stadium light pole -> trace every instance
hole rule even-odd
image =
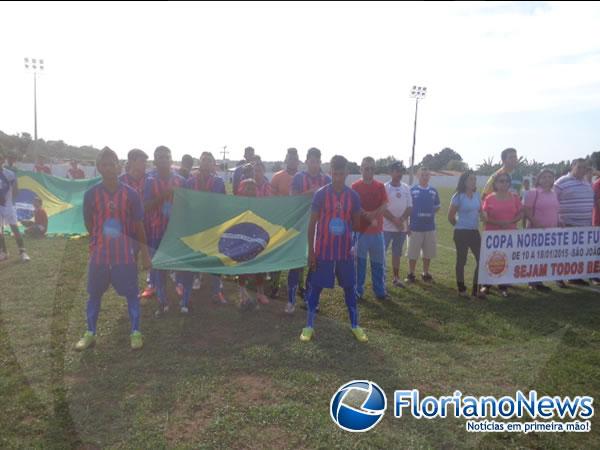
[[[44,71],[44,60],[42,59],[29,58],[25,57],[24,60],[24,66],[26,70],[33,73],[34,89],[34,139],[36,142],[38,138],[37,133],[37,77],[38,73]]]
[[[412,186],[414,177],[415,159],[416,132],[417,126],[418,104],[420,100],[425,98],[427,91],[427,87],[417,86],[416,85],[412,87],[410,97],[415,99],[415,112],[414,121],[413,140],[412,149],[411,164],[411,168],[409,180],[409,185]]]

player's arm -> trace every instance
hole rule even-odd
[[[441,208],[441,202],[437,191],[436,189],[434,208],[434,214],[438,212]]]
[[[316,270],[316,259],[314,251],[314,241],[315,237],[316,225],[319,215],[319,212],[312,211],[308,227],[308,258],[309,270],[312,271]]]
[[[12,189],[12,200],[13,204],[15,203],[17,198],[19,189],[18,188],[18,182],[17,178],[15,178]]]
[[[84,196],[83,209],[84,219],[84,223],[88,234],[92,234],[92,226],[93,208],[89,194],[87,191]]]
[[[147,244],[147,240],[144,226],[143,221],[135,221],[134,227],[136,234],[136,238],[139,243],[141,262],[143,270],[147,270],[151,268],[151,259],[149,255]]]
[[[391,222],[395,222],[397,218],[397,217],[392,214],[387,207],[387,205],[386,204],[386,208],[383,212],[383,214],[384,218],[385,218]]]
[[[448,213],[448,220],[451,224],[453,226],[457,225],[456,224],[456,215],[458,208],[457,206],[452,203],[449,208]]]

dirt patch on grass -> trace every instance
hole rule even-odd
[[[434,319],[428,319],[430,320],[426,320],[423,322],[425,326],[437,332],[439,332],[443,331],[443,329],[442,324],[438,321]]]
[[[241,404],[247,404],[258,405],[274,403],[277,397],[278,391],[273,385],[272,380],[266,377],[258,375],[244,374],[236,377],[231,380],[230,388],[233,393],[235,401]]]
[[[205,429],[210,423],[212,416],[212,411],[204,408],[196,411],[185,410],[176,412],[173,416],[169,418],[169,425],[165,434],[167,441],[171,444],[182,442],[190,442],[202,435]]]

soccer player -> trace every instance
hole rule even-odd
[[[268,180],[265,175],[265,167],[259,156],[253,161],[252,165],[254,169],[254,178],[256,185],[256,197],[268,197],[272,196],[272,188],[271,184]]]
[[[375,161],[372,157],[366,156],[361,163],[361,179],[352,184],[352,189],[358,193],[362,207],[360,222],[357,232],[356,254],[357,266],[357,296],[360,301],[364,294],[364,286],[366,277],[367,257],[370,257],[372,285],[377,300],[384,300],[388,299],[385,286],[385,249],[383,231],[383,213],[387,210],[388,198],[384,184],[374,179]]]
[[[251,298],[247,290],[247,281],[253,277],[257,293],[256,300],[262,304],[268,304],[269,300],[264,293],[264,273],[257,273],[253,275],[241,274],[238,277],[239,291],[240,307],[244,309],[250,309],[256,304],[255,300]],[[244,173],[247,177],[240,182],[237,195],[248,197],[259,197],[259,188],[255,180],[256,177],[264,178],[264,172],[256,171],[253,176],[249,176],[248,168],[245,168]]]
[[[423,267],[422,280],[426,282],[432,282],[433,278],[429,271],[431,259],[436,256],[436,238],[435,215],[439,210],[441,205],[439,195],[436,189],[428,185],[431,177],[430,171],[425,167],[421,167],[419,170],[418,184],[411,188],[412,202],[413,206],[410,219],[410,233],[408,247],[409,269],[409,273],[405,281],[412,284],[416,281],[415,272],[418,258],[422,253],[423,263]]]
[[[214,174],[216,163],[214,156],[209,152],[203,152],[200,157],[198,172],[187,180],[185,184],[186,188],[198,191],[210,192],[222,194],[226,194],[226,190],[224,180]],[[179,272],[179,279],[183,287],[182,294],[181,313],[186,314],[189,312],[189,300],[191,296],[195,274],[192,272]],[[214,301],[221,304],[227,304],[227,299],[224,297],[222,284],[220,275],[211,275],[212,281],[212,293]]]
[[[233,194],[237,196],[239,184],[242,180],[242,177],[245,164],[251,163],[255,155],[255,151],[253,147],[246,147],[244,151],[244,156],[245,162],[242,162],[235,170],[233,176]]]
[[[335,278],[343,289],[350,319],[352,332],[357,340],[361,342],[368,341],[367,335],[362,328],[358,326],[358,309],[356,301],[356,287],[355,264],[351,254],[352,238],[352,229],[358,226],[361,208],[358,194],[345,185],[348,161],[343,156],[335,155],[330,162],[333,181],[317,191],[313,197],[312,210],[308,229],[309,269],[312,273],[311,284],[308,293],[308,304],[307,323],[300,336],[300,341],[310,341],[314,334],[314,319],[322,288],[334,288]]]
[[[288,148],[285,160],[286,168],[274,174],[271,181],[272,193],[273,196],[288,196],[290,192],[292,180],[297,172],[300,161],[299,160],[297,148]],[[280,285],[280,278],[281,272],[273,272],[270,274],[271,278],[271,289],[270,296],[277,299]]]
[[[82,169],[78,167],[78,161],[74,160],[71,160],[70,163],[71,167],[68,169],[67,174],[67,178],[74,180],[83,179],[85,178],[85,174],[83,170]]]
[[[331,178],[321,171],[321,153],[319,149],[313,147],[308,150],[306,160],[307,170],[297,173],[292,180],[291,191],[291,195],[308,195],[312,196],[320,188],[331,183]],[[303,268],[293,269],[288,272],[288,302],[285,309],[285,313],[293,314],[295,310],[296,295],[299,289],[300,294],[304,299],[305,293],[305,289],[299,288],[300,281],[303,277]],[[307,291],[310,286],[310,272],[306,280]]]
[[[129,316],[131,324],[130,344],[132,349],[137,350],[142,348],[143,342],[140,326],[140,314],[138,282],[138,271],[134,251],[134,240],[137,240],[141,252],[143,268],[149,268],[150,260],[147,252],[141,199],[133,189],[118,181],[119,163],[117,154],[107,146],[97,155],[96,166],[102,177],[102,182],[92,187],[85,193],[83,207],[85,224],[90,236],[87,292],[89,296],[87,303],[87,330],[74,348],[79,351],[84,350],[94,345],[96,341],[97,324],[102,296],[111,285],[115,288],[116,292],[127,299]]]
[[[128,152],[127,161],[125,168],[125,173],[119,176],[119,181],[134,189],[143,201],[144,195],[144,189],[146,178],[146,167],[148,156],[143,150],[135,148]],[[153,273],[151,270],[146,276],[147,286],[141,294],[141,298],[147,298],[153,296],[155,293],[155,289],[153,279]],[[143,221],[146,227],[145,230],[147,237],[150,233],[147,221]]]
[[[143,198],[146,175],[146,167],[148,156],[143,150],[135,148],[129,151],[127,157],[126,172],[119,177],[119,181],[133,188],[140,197]]]
[[[187,180],[190,177],[194,162],[193,158],[190,154],[186,154],[182,156],[181,166],[178,171],[178,174]]]
[[[5,160],[5,153],[0,149],[0,261],[8,259],[8,253],[4,237],[3,228],[5,223],[9,225],[14,236],[19,250],[21,261],[26,262],[31,260],[26,252],[23,239],[18,227],[16,210],[14,205],[18,192],[18,185],[16,176],[13,172],[3,167]]]
[[[144,191],[144,219],[149,229],[148,241],[152,257],[159,246],[167,227],[171,212],[173,197],[173,192],[175,188],[183,187],[185,180],[171,169],[172,160],[170,148],[164,146],[158,146],[154,152],[154,163],[157,170],[146,179]],[[167,272],[162,270],[153,270],[153,278],[159,303],[159,307],[155,314],[157,318],[168,312],[166,285]]]
[[[272,191],[274,196],[288,196],[290,193],[292,181],[298,170],[300,161],[299,160],[297,148],[288,148],[285,160],[286,169],[276,172],[273,176],[271,181]]]

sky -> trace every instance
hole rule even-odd
[[[527,2],[473,3],[226,3],[18,3],[1,2],[0,7],[0,129],[6,133],[33,132],[33,75],[24,69],[23,57],[44,58],[45,69],[38,79],[38,136],[47,140],[61,140],[74,145],[110,146],[122,157],[134,146],[151,153],[157,145],[169,145],[176,160],[187,152],[197,157],[203,151],[219,152],[227,145],[228,159],[241,159],[244,147],[251,145],[264,160],[283,160],[287,147],[296,146],[302,155],[312,146],[322,149],[324,161],[339,153],[358,163],[365,155],[381,158],[391,155],[408,163],[412,146],[415,101],[409,97],[412,85],[426,86],[429,94],[419,104],[415,161],[449,146],[473,167],[492,156],[497,162],[501,149],[514,146],[527,159],[548,162],[584,156],[600,149],[600,4]]]

